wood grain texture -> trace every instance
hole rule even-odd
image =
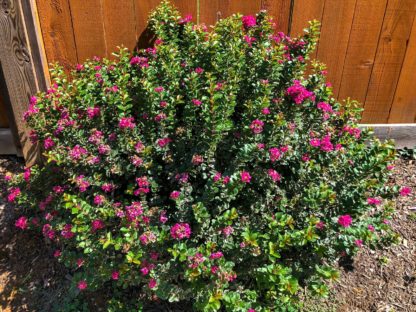
[[[72,66],[78,62],[75,42],[74,33],[72,25],[71,14],[68,0],[37,0],[38,13],[45,50],[48,62],[51,63],[57,62],[63,66],[68,71]]]
[[[340,89],[338,96],[339,100],[349,97],[362,103],[366,100],[365,99],[377,49],[378,40],[380,35],[382,25],[387,4],[387,0],[380,0],[376,1],[370,0],[357,0],[357,3],[355,12],[343,70]]]
[[[82,62],[95,56],[106,57],[108,56],[107,50],[106,39],[103,16],[103,0],[70,0],[70,7],[74,32],[76,47],[78,58],[78,62]]]
[[[208,25],[213,25],[218,21],[221,16],[220,8],[220,4],[221,0],[200,0],[200,22],[205,24]]]
[[[362,122],[367,123],[372,123],[374,122],[383,123],[387,122],[395,91],[399,77],[406,50],[407,42],[409,38],[415,14],[416,1],[412,0],[389,0],[386,12],[379,41],[375,62],[372,72],[368,90],[364,107],[365,110],[363,114]]]
[[[24,20],[22,16],[22,10],[18,0],[4,0],[0,9],[0,48],[0,58],[1,62],[0,75],[0,91],[7,107],[11,107],[13,114],[12,119],[8,118],[11,125],[11,129],[15,136],[16,145],[20,145],[27,163],[32,164],[37,158],[37,148],[28,141],[28,130],[23,122],[23,114],[27,110],[29,98],[38,91],[36,86],[34,68],[32,62],[34,61],[29,53],[29,45],[26,35]]]
[[[244,15],[253,15],[257,13],[261,10],[262,6],[262,0],[241,0],[237,1],[233,0],[219,0],[219,15],[224,18],[236,13],[240,13]]]
[[[136,19],[136,39],[138,48],[143,48],[148,47],[150,34],[147,30],[148,17],[151,11],[154,10],[161,1],[159,0],[150,0],[146,1],[140,0],[134,0],[134,7]]]
[[[276,31],[283,32],[287,34],[289,30],[289,25],[291,9],[291,5],[292,1],[290,0],[261,0],[261,10],[267,10],[269,15],[273,17],[274,21],[276,24]]]
[[[348,43],[354,14],[356,2],[358,0],[345,0],[341,1],[337,0],[326,0],[322,21],[320,40],[317,50],[317,59],[327,65],[328,69],[328,80],[332,83],[335,97],[338,95]]]
[[[123,45],[132,51],[136,45],[137,38],[136,37],[136,19],[134,7],[134,0],[120,0],[116,1],[112,0],[102,1],[103,9],[103,18],[105,34],[105,39],[107,52],[107,56],[112,57],[112,53],[118,51],[117,46]]]
[[[410,38],[402,68],[398,84],[396,89],[394,98],[388,121],[390,123],[403,123],[410,122],[408,123],[416,122],[416,19],[414,19]]]
[[[308,27],[308,22],[315,19],[321,22],[322,20],[323,12],[324,8],[325,0],[294,0],[293,12],[292,16],[291,29],[290,36],[298,36],[303,34],[303,29]]]

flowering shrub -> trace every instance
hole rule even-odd
[[[354,255],[360,248],[381,246],[394,238],[388,220],[393,210],[392,198],[400,190],[387,184],[394,154],[393,145],[381,143],[357,127],[360,110],[348,101],[343,107],[332,98],[331,86],[325,81],[325,70],[322,64],[313,61],[309,74],[305,75],[310,53],[316,45],[318,24],[312,22],[302,38],[290,38],[281,33],[275,34],[273,21],[263,11],[256,16],[233,16],[218,22],[210,33],[205,26],[193,24],[190,17],[182,18],[166,1],[150,16],[150,25],[156,36],[155,45],[132,56],[123,48],[115,61],[96,58],[76,67],[69,80],[58,66],[52,70],[54,84],[48,91],[33,97],[25,117],[32,130],[31,139],[44,149],[44,164],[27,168],[23,174],[10,177],[8,200],[17,204],[22,212],[16,222],[17,228],[38,230],[57,245],[55,256],[69,267],[73,275],[73,288],[83,296],[86,292],[108,288],[121,295],[110,300],[124,310],[133,290],[138,290],[141,299],[183,300],[192,301],[196,310],[259,311],[283,310],[296,304],[300,288],[306,287],[318,295],[327,296],[329,281],[339,277],[334,263],[341,258]],[[411,190],[401,189],[402,196]]]

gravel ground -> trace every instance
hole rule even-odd
[[[401,236],[400,243],[385,250],[375,251],[364,249],[357,256],[353,264],[343,269],[340,281],[335,285],[330,299],[323,301],[315,301],[307,302],[308,311],[324,312],[328,311],[351,312],[371,312],[416,311],[416,161],[400,159],[396,162],[394,183],[404,186],[410,186],[414,191],[411,196],[398,199],[397,204],[397,210],[392,225]],[[65,277],[67,272],[52,256],[53,248],[44,243],[43,238],[28,232],[17,231],[13,225],[16,213],[15,209],[8,205],[0,198],[0,312],[35,311],[56,311],[56,307],[63,300],[68,281]],[[14,157],[0,157],[0,190],[4,190],[5,184],[2,176],[7,172],[18,172],[22,170],[24,164],[20,160]],[[172,309],[159,307],[158,309],[152,308],[152,311],[167,311]]]

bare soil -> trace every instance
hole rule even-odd
[[[400,243],[383,250],[375,251],[364,249],[355,257],[354,262],[341,268],[342,272],[340,281],[335,284],[329,299],[322,301],[315,301],[307,302],[307,311],[371,312],[416,311],[416,160],[399,159],[394,170],[394,183],[403,186],[410,186],[413,190],[412,196],[399,198],[397,202],[397,210],[392,225],[401,236]],[[56,311],[61,303],[65,301],[65,292],[69,284],[67,270],[53,258],[53,246],[48,246],[41,237],[29,232],[18,231],[13,224],[18,213],[14,208],[7,204],[0,197],[0,312],[37,311]],[[24,165],[21,160],[14,157],[0,157],[0,192],[5,189],[5,183],[3,177],[6,172],[18,172],[22,170]],[[170,308],[165,306],[149,307],[153,311],[182,311],[177,307]],[[99,311],[98,307],[92,311]]]

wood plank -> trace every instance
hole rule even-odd
[[[150,0],[146,1],[140,0],[134,0],[134,7],[136,19],[136,39],[138,48],[143,48],[148,47],[151,35],[148,30],[147,27],[149,14],[154,10],[161,1],[159,0]]]
[[[143,48],[148,47],[152,35],[147,28],[147,23],[149,15],[157,6],[162,0],[134,0],[134,9],[136,13],[136,28],[137,48]],[[171,3],[177,7],[181,15],[184,16],[191,14],[193,17],[193,22],[197,23],[197,4],[196,0],[175,0]]]
[[[387,0],[381,0],[377,1],[369,0],[357,0],[357,3],[346,56],[342,76],[340,90],[338,98],[343,99],[349,97],[362,103],[365,101],[368,86],[375,58],[379,38],[386,8],[387,4]]]
[[[393,100],[406,50],[407,42],[409,38],[415,13],[416,2],[413,0],[389,0],[383,24],[375,61],[364,106],[365,110],[363,114],[362,122],[367,123],[386,123],[388,119],[389,113]]]
[[[220,10],[220,0],[200,0],[200,23],[204,23],[208,26],[210,25],[214,25],[219,19],[221,15]]]
[[[410,38],[400,76],[397,88],[395,94],[392,107],[390,113],[388,123],[407,123],[416,122],[416,75],[415,77],[416,69],[416,19],[414,19]]]
[[[283,32],[286,34],[289,32],[289,23],[291,10],[291,6],[292,0],[261,0],[261,10],[267,10],[269,15],[273,17],[273,19],[276,24],[276,31]]]
[[[197,14],[198,16],[197,7],[197,0],[173,0],[172,2],[179,10],[182,16],[185,16],[191,14],[193,17],[193,22],[196,23],[197,21]]]
[[[337,97],[342,77],[343,67],[347,49],[356,4],[356,0],[346,0],[342,1],[336,0],[326,0],[322,21],[322,24],[320,40],[317,50],[317,59],[327,65],[328,71],[328,81],[332,83],[334,91],[334,97]]]
[[[103,2],[103,17],[105,33],[105,39],[107,47],[108,56],[112,57],[111,53],[118,51],[117,46],[123,45],[132,51],[136,47],[136,20],[134,8],[134,0],[107,0]]]
[[[37,8],[35,0],[30,0],[21,2],[22,16],[24,20],[25,26],[24,28],[26,37],[30,38],[28,47],[30,55],[40,62],[34,62],[32,63],[35,76],[35,81],[37,85],[37,89],[42,90],[46,90],[50,84],[49,77],[49,73],[46,56],[44,49],[43,40],[39,22]]]
[[[227,17],[236,13],[240,13],[244,15],[254,15],[260,11],[262,7],[262,0],[241,0],[237,1],[229,0],[219,0],[219,14],[221,18]]]
[[[7,107],[11,108],[13,113],[13,120],[9,119],[16,144],[19,144],[22,148],[27,164],[33,164],[38,158],[38,151],[37,147],[31,144],[28,138],[28,130],[23,121],[23,115],[28,106],[29,98],[38,91],[36,82],[33,62],[40,62],[29,54],[30,45],[29,40],[33,40],[37,38],[27,38],[26,35],[24,19],[22,15],[22,10],[18,0],[9,0],[0,7],[0,43],[0,58],[1,62],[0,71],[0,91]]]
[[[308,27],[308,22],[315,19],[322,22],[323,11],[324,11],[325,0],[294,0],[292,19],[290,30],[290,36],[299,36],[303,34],[303,29]]]
[[[103,8],[101,0],[70,0],[70,7],[74,32],[76,47],[78,58],[78,62],[82,62],[95,56],[104,57],[108,56],[106,43],[105,40],[105,33],[103,17]]]
[[[47,59],[48,63],[52,63],[57,62],[63,66],[68,71],[71,67],[78,62],[75,42],[74,33],[72,25],[71,14],[68,0],[37,0],[38,13]]]

